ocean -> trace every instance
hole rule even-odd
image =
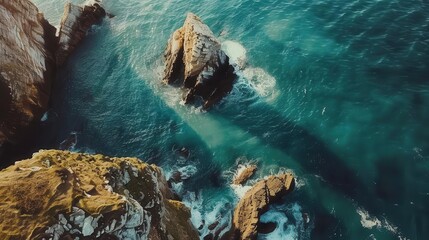
[[[281,171],[293,171],[297,180],[297,188],[261,217],[261,221],[278,223],[273,233],[259,235],[259,239],[429,239],[429,2],[425,0],[194,0],[186,1],[104,0],[102,5],[116,17],[105,19],[100,26],[94,26],[66,64],[58,71],[49,110],[42,119],[44,131],[39,140],[41,148],[58,148],[65,139],[76,136],[77,143],[70,147],[75,151],[137,158],[162,166],[167,176],[178,170],[188,177],[184,182],[172,185],[191,209],[193,224],[198,227],[206,223],[199,231],[202,237],[210,233],[209,224],[217,222],[227,230],[233,208],[245,189],[230,187],[231,178],[239,164],[254,163],[258,165],[258,178]],[[194,12],[211,28],[231,58],[246,57],[246,68],[237,72],[238,78],[232,92],[210,111],[182,104],[182,90],[162,84],[163,56],[169,36],[183,24],[187,12]],[[33,0],[52,25],[59,25],[65,0]],[[184,158],[182,149],[190,154]],[[71,1],[79,5],[84,1]]]

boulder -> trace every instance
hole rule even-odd
[[[182,27],[175,31],[169,40],[165,54],[165,70],[163,80],[168,83],[182,86],[188,90],[185,97],[185,103],[194,103],[199,100],[202,102],[204,108],[208,108],[219,101],[232,90],[233,84],[236,77],[233,66],[229,62],[229,58],[221,49],[221,45],[207,25],[202,22],[200,18],[189,12]]]
[[[79,6],[70,3],[66,3],[64,10],[64,14],[61,20],[59,32],[59,46],[56,52],[56,61],[58,66],[63,65],[69,55],[73,52],[76,47],[83,39],[86,35],[89,29],[95,24],[99,23],[106,15],[106,11],[97,3],[91,5]]]
[[[241,185],[246,183],[248,179],[249,179],[253,176],[257,169],[257,166],[252,164],[250,165],[245,165],[239,168],[237,172],[234,176],[233,180],[233,184],[237,185]]]
[[[147,164],[136,158],[110,158],[105,156],[74,153],[66,151],[50,150],[43,150],[33,154],[33,158],[17,162],[0,172],[0,239],[7,239],[144,239],[198,239],[198,233],[190,221],[190,211],[180,202],[171,199],[172,195],[160,168],[154,165]]]
[[[259,220],[260,216],[268,210],[269,205],[293,190],[295,183],[293,175],[287,172],[286,174],[274,175],[260,181],[255,184],[240,200],[234,211],[233,220],[232,239],[257,239]]]

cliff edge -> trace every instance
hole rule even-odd
[[[0,239],[96,239],[198,239],[198,234],[190,222],[190,211],[180,202],[171,199],[173,195],[169,189],[160,168],[145,163],[135,158],[111,158],[100,155],[92,155],[53,150],[41,150],[30,159],[20,161],[0,172]]]
[[[5,141],[16,142],[24,132],[27,127],[36,119],[40,118],[48,103],[51,83],[54,76],[55,62],[53,52],[56,46],[55,28],[47,22],[34,4],[27,0],[16,0],[12,1],[4,0],[0,0],[0,106],[0,147]]]

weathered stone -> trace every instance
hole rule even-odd
[[[257,169],[257,166],[255,165],[245,165],[247,166],[243,166],[243,169],[239,169],[233,180],[233,184],[237,185],[241,185],[247,182],[247,180],[251,178],[253,176]]]
[[[30,0],[16,0],[12,1],[0,0],[0,112],[0,147],[6,142],[16,142],[23,138],[26,131],[30,125],[40,118],[47,106],[49,97],[51,83],[54,76],[54,71],[55,65],[53,55],[56,40],[55,33],[55,28],[49,24],[39,12],[36,6]]]
[[[64,14],[61,20],[60,28],[59,33],[59,47],[56,53],[56,61],[58,66],[63,65],[69,55],[73,52],[76,47],[83,39],[86,35],[91,26],[100,22],[106,15],[105,11],[97,2],[92,5],[86,5],[82,7],[67,2],[64,9]]]
[[[258,232],[258,225],[260,216],[265,212],[266,212],[270,204],[293,190],[294,184],[294,178],[291,174],[287,173],[285,174],[271,176],[256,183],[245,195],[239,202],[235,209],[233,217],[233,227],[232,231],[233,239],[256,239]]]
[[[189,89],[185,99],[185,103],[191,103],[201,97],[204,107],[208,108],[217,102],[232,90],[233,83],[236,77],[234,72],[234,68],[230,65],[228,56],[221,50],[221,45],[207,25],[202,22],[200,18],[193,14],[189,13],[182,27],[174,32],[169,41],[165,54],[166,66],[163,80],[167,83],[181,85]]]
[[[111,158],[100,155],[91,155],[53,150],[45,150],[34,154],[32,158],[18,162],[0,172],[0,239],[73,239],[86,237],[90,239],[121,239],[132,236],[136,239],[172,239],[198,239],[198,234],[190,222],[190,211],[180,202],[171,200],[172,194],[160,169],[156,166],[147,164],[136,158]]]

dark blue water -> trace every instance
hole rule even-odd
[[[429,2],[424,0],[334,1],[288,1],[282,0],[240,1],[106,1],[102,2],[115,17],[92,29],[87,38],[58,75],[52,105],[45,122],[46,134],[40,138],[44,147],[56,147],[74,131],[77,135],[76,151],[93,152],[114,156],[133,156],[163,166],[167,174],[177,168],[192,175],[182,186],[175,186],[192,209],[193,221],[197,227],[203,218],[209,223],[221,218],[226,223],[237,197],[229,184],[231,175],[238,163],[252,161],[258,163],[260,176],[286,169],[296,173],[299,187],[263,217],[281,223],[274,233],[262,239],[429,239],[429,48]],[[242,72],[232,93],[224,101],[209,112],[181,104],[181,91],[161,83],[162,55],[170,34],[182,24],[188,10],[196,13],[205,21],[233,55],[244,55],[237,42],[245,49],[248,66]],[[37,1],[37,5],[54,24],[58,24],[64,1]],[[184,147],[190,150],[189,159],[182,158],[177,150]],[[307,213],[310,221],[305,225],[301,213]],[[202,236],[209,232],[206,226],[201,232]]]

